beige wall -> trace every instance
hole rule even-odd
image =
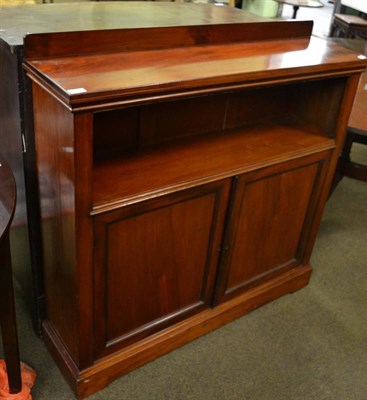
[[[278,7],[278,3],[272,0],[243,0],[243,7],[241,7],[245,10],[264,17],[275,17],[277,13]]]

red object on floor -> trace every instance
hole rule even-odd
[[[21,363],[21,368],[22,388],[20,392],[12,394],[9,391],[8,379],[6,365],[4,360],[0,360],[0,400],[32,400],[32,395],[31,397],[30,391],[34,384],[36,377],[36,372],[24,363]]]

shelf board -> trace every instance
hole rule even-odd
[[[244,173],[289,160],[298,158],[334,148],[335,144],[333,140],[322,135],[313,128],[284,124],[236,129],[189,140],[184,140],[131,154],[125,154],[106,161],[101,161],[95,164],[93,172],[93,210],[91,214],[96,214],[114,209],[129,204],[181,190],[198,185]]]

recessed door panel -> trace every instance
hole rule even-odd
[[[250,173],[239,177],[236,190],[234,194],[233,207],[223,253],[221,277],[218,287],[217,302],[259,284],[272,277],[302,263],[301,259],[305,241],[305,237],[310,227],[309,221],[316,206],[316,198],[319,192],[322,172],[322,159],[315,162],[305,160],[289,163],[257,173]]]
[[[116,345],[125,345],[150,334],[211,305],[214,282],[218,260],[218,249],[223,230],[224,218],[230,181],[229,180],[190,190],[175,195],[133,206],[97,218],[95,225],[97,237],[96,258],[96,315],[99,350]]]

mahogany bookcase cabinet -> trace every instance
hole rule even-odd
[[[47,317],[43,324],[45,341],[78,397],[82,398],[100,389],[117,377],[284,294],[298,290],[309,282],[311,271],[309,259],[340,149],[359,77],[367,63],[355,54],[327,40],[310,37],[312,23],[285,21],[78,32],[28,35],[25,40],[25,68],[33,89],[34,127],[42,220]]]

